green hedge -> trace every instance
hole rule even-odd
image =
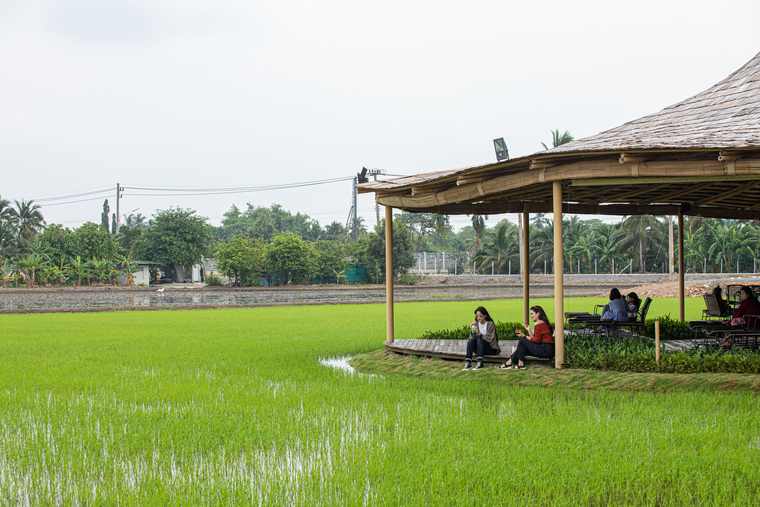
[[[659,368],[656,363],[654,342],[645,338],[622,338],[612,340],[598,336],[570,335],[565,339],[565,364],[571,368],[628,372],[693,373],[745,373],[760,374],[760,354],[753,351],[736,349],[726,350],[713,347],[700,347],[680,352],[661,352]]]
[[[753,351],[735,349],[725,350],[713,347],[699,347],[683,352],[661,352],[659,368],[656,363],[654,341],[648,338],[636,337],[611,339],[597,334],[569,334],[565,340],[565,365],[570,368],[627,372],[694,373],[741,373],[760,374],[760,354]],[[688,324],[666,317],[659,317],[662,339],[689,339]],[[425,332],[420,339],[468,339],[470,331],[470,325],[464,325],[460,328]],[[515,339],[514,330],[523,328],[519,322],[496,322],[497,335],[504,340]],[[647,322],[646,334],[654,337],[654,320]]]
[[[447,330],[426,331],[419,339],[468,339],[470,335],[470,324],[466,324],[459,328]],[[520,322],[499,322],[495,321],[496,331],[499,338],[504,340],[515,339],[515,329],[525,330]]]

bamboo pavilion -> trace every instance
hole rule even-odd
[[[525,224],[529,223],[529,213],[554,213],[554,266],[563,266],[562,247],[562,214],[639,215],[678,215],[679,252],[683,252],[683,216],[760,220],[760,54],[726,78],[705,91],[660,111],[595,135],[527,156],[485,165],[426,173],[356,185],[360,193],[375,193],[377,202],[386,207],[386,272],[392,272],[392,212],[395,208],[414,213],[463,214],[493,215],[503,213],[523,213]],[[564,359],[563,269],[554,269],[556,366],[561,369]],[[528,227],[523,227],[523,240],[526,250],[522,260],[524,315],[526,323],[529,305]],[[387,342],[393,342],[393,289],[391,276],[386,278]],[[679,255],[680,320],[684,320],[684,255]]]

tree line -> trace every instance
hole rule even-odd
[[[643,273],[669,271],[669,218],[644,215],[624,217],[619,223],[609,224],[598,219],[584,220],[577,216],[563,218],[562,232],[563,240],[563,271],[569,273],[608,273],[626,271]],[[684,264],[687,272],[755,272],[757,259],[760,253],[760,224],[749,220],[735,220],[694,217],[684,217]],[[520,270],[519,231],[517,225],[503,220],[491,228],[485,227],[480,216],[474,215],[473,226],[464,228],[460,233],[466,236],[465,243],[474,255],[471,262],[473,268],[489,271],[492,264],[499,273],[506,273],[511,262],[513,272]],[[535,214],[529,223],[530,269],[534,272],[542,271],[547,264],[553,272],[554,221],[545,214]],[[674,263],[677,267],[679,255],[677,227],[673,229]]]
[[[138,214],[125,216],[121,228],[109,214],[108,202],[104,202],[100,223],[88,222],[72,230],[59,224],[46,224],[40,206],[31,201],[11,202],[0,198],[0,281],[4,287],[10,283],[16,286],[116,284],[120,276],[130,281],[139,261],[149,261],[166,274],[173,273],[177,264],[188,268],[200,262],[203,257],[216,259],[220,270],[236,285],[327,283],[338,283],[347,279],[346,271],[349,265],[361,267],[368,280],[379,283],[385,279],[384,223],[377,226],[375,232],[368,232],[362,221],[358,221],[357,233],[358,241],[350,241],[353,233],[335,221],[323,229],[317,221],[299,213],[294,215],[275,204],[268,208],[250,205],[244,213],[234,206],[227,212],[221,226],[213,227],[192,209],[173,208],[156,211],[150,219]],[[398,236],[394,239],[394,263],[397,273],[405,273],[415,262],[404,225],[393,223]]]

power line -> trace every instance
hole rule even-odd
[[[352,176],[303,182],[273,185],[234,187],[220,187],[196,188],[190,187],[178,188],[156,187],[139,187],[125,186],[125,191],[130,190],[146,191],[152,193],[130,193],[130,195],[173,196],[194,195],[217,195],[235,193],[257,192],[313,186],[353,180]],[[153,192],[171,192],[166,194]]]
[[[72,204],[91,201],[100,200],[104,197],[102,196],[98,197],[88,199],[84,199],[73,201],[64,202],[56,203],[50,203],[44,205],[47,207],[57,206],[61,205]],[[37,203],[36,199],[34,202]]]
[[[76,194],[62,195],[64,196],[47,197],[36,199],[30,199],[37,203],[43,203],[53,201],[69,199],[86,196],[100,194],[108,193],[112,193],[112,188],[106,188],[108,189],[103,189],[86,192]],[[75,202],[83,202],[81,201],[72,201]]]

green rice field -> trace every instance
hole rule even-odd
[[[388,374],[355,373],[323,364],[323,360],[379,353],[386,335],[384,305],[332,305],[243,309],[0,316],[0,505],[162,505],[429,506],[516,505],[575,506],[760,505],[760,412],[755,389],[710,390],[699,380],[668,390],[668,377],[660,374],[656,391],[637,383],[579,387],[568,380],[543,385],[526,382],[535,372],[460,371],[456,364],[439,360],[416,360],[413,371]],[[428,330],[455,327],[471,321],[475,302],[427,302],[396,304],[397,338],[414,338]],[[496,320],[520,320],[522,300],[504,300],[485,303]],[[650,315],[678,314],[677,300],[657,299]],[[566,299],[566,311],[587,310],[595,300]],[[698,318],[704,302],[689,299],[686,318]],[[425,375],[426,364],[433,370],[448,369],[449,374]],[[585,372],[566,370],[562,379],[578,378]],[[553,316],[550,300],[538,302]]]

